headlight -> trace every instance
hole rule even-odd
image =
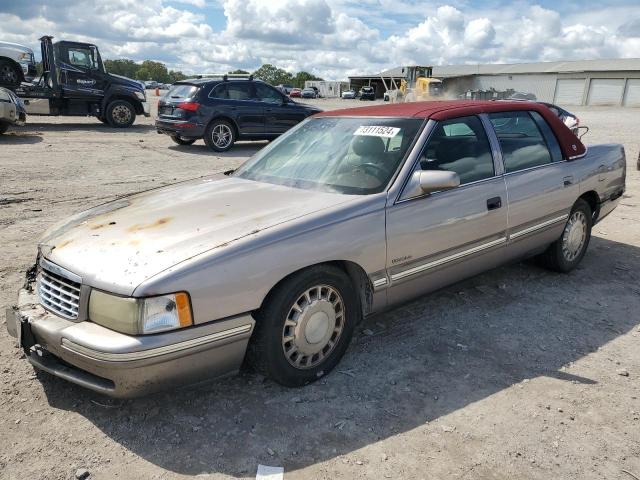
[[[31,58],[31,54],[29,53],[22,53],[18,55],[18,59],[21,60],[30,60]]]
[[[89,302],[89,317],[93,322],[116,331],[133,335],[155,333],[187,327],[193,325],[190,303],[188,294],[183,292],[155,297],[139,298],[120,297],[96,290],[92,290]]]
[[[135,91],[135,94],[140,100],[145,101],[146,99],[146,92]]]

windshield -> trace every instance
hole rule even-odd
[[[350,194],[371,194],[383,191],[395,173],[423,123],[421,119],[407,118],[368,118],[322,117],[311,119],[292,130],[256,155],[236,171],[235,175],[247,179],[288,186]]]

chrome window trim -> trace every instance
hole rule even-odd
[[[535,166],[526,168],[526,169],[517,170],[512,172],[506,172],[503,176],[508,176],[521,173],[535,170],[551,166],[559,165],[560,164],[565,163],[569,160],[563,160]]]
[[[442,265],[465,257],[499,245],[505,244],[507,240],[507,237],[501,237],[497,239],[448,256],[404,270],[390,276],[392,281],[394,281],[428,270],[435,268]]]
[[[532,226],[518,231],[509,235],[509,239],[516,239],[528,234],[542,229],[546,227],[567,219],[569,215],[565,214],[560,216]]]
[[[488,114],[482,113],[478,115],[483,125],[489,141],[491,148],[494,161],[494,171],[496,176],[502,176],[505,172],[504,162],[501,148],[498,137],[490,120]]]
[[[102,352],[91,349],[78,344],[66,338],[62,338],[61,343],[62,347],[74,353],[95,359],[111,362],[123,362],[141,360],[152,358],[162,355],[179,352],[191,348],[193,348],[248,333],[252,330],[252,323],[233,328],[201,337],[165,346],[137,352],[125,353],[114,353]]]

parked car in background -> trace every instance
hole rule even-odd
[[[538,102],[546,106],[559,117],[568,128],[574,132],[574,134],[578,135],[580,126],[580,121],[578,117],[563,108],[553,104],[545,102]]]
[[[145,81],[144,84],[146,89],[152,89],[159,88],[159,86],[158,82],[154,81]]]
[[[294,87],[292,85],[286,84],[280,84],[275,87],[276,89],[283,91],[286,95],[290,95],[289,94]]]
[[[625,153],[621,144],[592,145],[588,150],[546,106],[529,102],[456,101],[408,103],[324,112],[310,118],[253,156],[235,172],[210,176],[122,198],[71,217],[48,230],[40,242],[35,266],[30,269],[16,308],[8,309],[6,325],[34,367],[103,394],[124,398],[238,371],[245,358],[257,371],[286,386],[302,386],[328,375],[344,354],[360,319],[508,262],[536,254],[549,269],[566,273],[577,267],[587,251],[592,227],[616,207],[625,190]],[[196,82],[181,86],[201,89],[203,102],[212,91]],[[231,82],[217,82],[221,89],[231,91]]]
[[[293,97],[299,98],[301,97],[302,91],[301,89],[297,88],[292,88],[289,94],[290,97],[295,98]]]
[[[23,45],[7,42],[0,41],[0,85],[8,86],[10,87],[19,85],[24,81],[30,81],[37,75],[34,53],[32,49]]]
[[[174,83],[171,90],[160,99],[158,106],[158,118],[155,124],[159,133],[168,134],[174,142],[180,145],[189,145],[202,138],[211,150],[221,152],[230,149],[237,140],[273,139],[309,116],[322,111],[316,107],[295,102],[270,85],[259,80],[221,77],[186,80]]]
[[[314,99],[317,98],[317,92],[312,88],[309,87],[307,88],[302,89],[301,94],[301,98],[310,98]]]
[[[0,87],[0,134],[6,133],[10,126],[15,125],[22,126],[26,121],[26,113],[25,106],[22,100],[16,96],[13,92],[5,88]]]
[[[361,88],[360,93],[360,100],[375,100],[375,90],[373,87],[369,86],[365,86]]]
[[[312,86],[308,88],[312,88],[315,92],[316,94],[316,98],[322,98],[322,96],[319,89],[315,86]]]
[[[344,91],[341,96],[342,99],[354,99],[356,98],[356,94],[355,90],[351,89],[350,90]]]

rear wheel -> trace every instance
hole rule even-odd
[[[171,135],[171,138],[176,144],[181,145],[191,145],[197,140],[193,138],[189,138],[176,135]]]
[[[22,80],[22,72],[18,70],[16,66],[5,60],[0,60],[0,84],[12,86],[16,86],[20,84]]]
[[[361,315],[356,295],[348,277],[343,271],[333,266],[319,265],[293,275],[277,287],[269,296],[257,316],[255,331],[248,352],[248,360],[256,370],[283,385],[293,387],[302,386],[316,380],[330,372],[343,356],[350,342],[354,328]]]
[[[234,127],[227,120],[213,120],[208,126],[205,132],[204,139],[207,146],[211,149],[218,152],[223,152],[228,150],[232,147],[236,140],[236,135]]]
[[[592,223],[592,212],[588,203],[581,198],[574,205],[567,221],[561,237],[549,246],[548,248],[539,258],[542,264],[546,267],[552,270],[565,273],[574,269],[580,262],[584,256],[588,247],[591,235]]]
[[[114,100],[107,106],[106,117],[109,125],[116,128],[126,128],[132,125],[135,121],[136,115],[134,106],[129,102],[125,100]]]

